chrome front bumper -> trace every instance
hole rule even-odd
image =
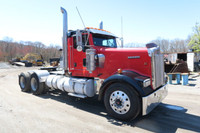
[[[164,85],[164,86],[160,88],[151,94],[147,96],[143,97],[142,98],[142,108],[143,106],[142,111],[142,115],[146,115],[152,111],[160,102],[162,102],[163,99],[167,96],[168,92],[167,85]]]

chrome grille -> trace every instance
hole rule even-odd
[[[154,89],[155,89],[165,84],[164,75],[164,58],[162,53],[161,55],[158,48],[156,51],[155,50],[153,54],[152,52],[152,84]]]

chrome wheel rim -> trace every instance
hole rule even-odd
[[[22,75],[20,78],[20,84],[21,88],[25,88],[25,79]]]
[[[110,100],[109,98],[110,105],[114,112],[116,112],[118,114],[126,114],[130,109],[131,103],[130,105],[130,100],[127,94],[122,91],[114,91],[110,96]]]
[[[36,91],[38,87],[37,82],[35,78],[32,78],[31,81],[31,89],[34,91]]]

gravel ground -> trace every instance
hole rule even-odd
[[[97,133],[108,133],[117,132],[121,133],[144,132],[179,132],[183,133],[194,132],[200,132],[200,78],[198,74],[191,75],[189,79],[189,85],[185,86],[179,85],[168,85],[169,90],[169,94],[161,104],[148,115],[132,121],[130,122],[124,122],[116,120],[109,116],[108,116],[104,107],[103,103],[98,101],[97,97],[85,99],[81,99],[68,96],[66,93],[58,91],[52,91],[47,94],[39,96],[32,95],[31,93],[25,93],[21,92],[18,82],[18,75],[22,72],[37,68],[30,68],[11,66],[6,63],[0,62],[0,67],[0,133],[47,133],[63,132],[88,133],[94,132]]]

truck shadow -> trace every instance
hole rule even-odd
[[[54,90],[44,95],[40,95],[39,97],[46,99],[53,99],[60,102],[65,103],[74,107],[78,109],[86,111],[103,117],[107,118],[108,122],[117,126],[128,126],[135,127],[147,130],[149,131],[161,133],[166,132],[175,132],[178,130],[176,129],[187,130],[196,132],[200,132],[200,125],[199,127],[200,120],[200,116],[198,116],[191,114],[187,113],[187,109],[184,108],[179,106],[171,105],[162,103],[155,109],[149,114],[146,116],[141,117],[131,121],[127,122],[117,120],[107,114],[106,110],[102,101],[98,101],[98,97],[97,96],[90,98],[82,99],[74,97],[68,96],[67,93],[59,91],[60,90]]]
[[[137,119],[130,122],[123,122],[114,120],[114,119],[109,121],[112,123],[118,125],[128,125],[134,127],[136,127],[150,131],[160,133],[165,133],[171,132],[169,133],[177,132],[177,129],[186,130],[196,132],[200,132],[200,127],[199,125],[200,121],[200,117],[192,114],[186,113],[187,111],[188,110],[184,108],[179,106],[172,105],[161,103],[160,105],[149,114],[140,118]]]

